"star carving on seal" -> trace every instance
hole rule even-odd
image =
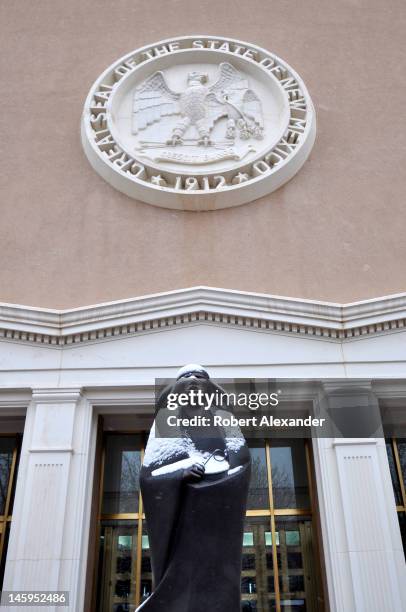
[[[151,183],[155,185],[162,186],[166,186],[167,184],[166,180],[159,174],[160,175],[155,175],[151,177]]]
[[[240,184],[249,180],[250,178],[248,174],[246,173],[239,172],[233,179],[232,182],[232,184]]]

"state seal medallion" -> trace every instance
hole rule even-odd
[[[130,53],[113,64],[95,82],[86,100],[82,120],[82,141],[85,152],[93,168],[114,187],[129,196],[157,206],[187,210],[213,210],[240,205],[270,193],[292,178],[304,163],[314,143],[316,127],[313,105],[304,83],[288,64],[268,51],[247,43],[222,37],[188,36],[159,42]]]

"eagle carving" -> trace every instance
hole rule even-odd
[[[224,62],[219,65],[219,77],[213,85],[208,86],[208,74],[195,71],[188,74],[186,89],[181,93],[172,91],[167,84],[163,72],[157,71],[145,80],[135,89],[133,101],[132,132],[136,134],[164,118],[178,115],[179,119],[174,126],[165,144],[173,146],[182,145],[185,134],[191,127],[197,132],[197,145],[212,146],[211,133],[216,122],[223,118],[227,119],[225,138],[233,141],[237,134],[244,140],[252,138],[263,139],[263,116],[261,103],[255,92],[251,89],[245,76],[233,67],[230,63]]]

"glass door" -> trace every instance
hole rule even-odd
[[[242,610],[254,612],[322,612],[324,605],[321,589],[320,570],[314,522],[314,509],[310,446],[304,440],[282,440],[276,441],[248,440],[252,459],[252,471],[244,537],[241,582]],[[100,487],[100,504],[98,522],[99,561],[97,571],[97,595],[95,612],[133,612],[152,592],[152,572],[147,528],[139,486],[139,476],[143,453],[143,436],[139,433],[109,433],[104,436],[102,476]]]
[[[406,438],[394,438],[386,441],[386,446],[389,464],[390,468],[395,499],[404,552],[406,557]]]
[[[314,506],[310,447],[307,440],[296,439],[292,440],[249,440],[252,462],[252,470],[243,547],[243,558],[241,592],[242,596],[242,610],[248,612],[320,612],[324,607],[318,557],[317,541],[314,528]]]
[[[5,564],[12,514],[13,499],[18,465],[20,442],[20,437],[16,435],[0,435],[0,591],[3,583]]]
[[[140,603],[140,577],[141,565],[140,552],[141,548],[140,543],[142,523],[142,504],[139,487],[139,476],[142,458],[142,440],[140,434],[117,434],[105,435],[103,452],[99,523],[98,528],[99,551],[97,605],[98,612],[133,612]]]

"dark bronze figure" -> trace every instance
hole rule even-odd
[[[200,413],[208,418],[204,427],[179,427],[173,437],[158,437],[159,422],[167,412],[164,401],[169,392],[181,393],[200,390],[208,393],[220,390],[210,379],[208,373],[200,366],[192,365],[181,368],[176,382],[162,394],[154,425],[151,430],[141,473],[141,485],[150,544],[154,584],[153,592],[137,610],[145,612],[240,612],[240,581],[243,529],[250,473],[250,454],[244,438],[238,428],[215,427],[212,421],[214,414],[227,414],[221,407],[213,406],[208,410],[188,404],[180,408],[177,414],[187,419]]]

